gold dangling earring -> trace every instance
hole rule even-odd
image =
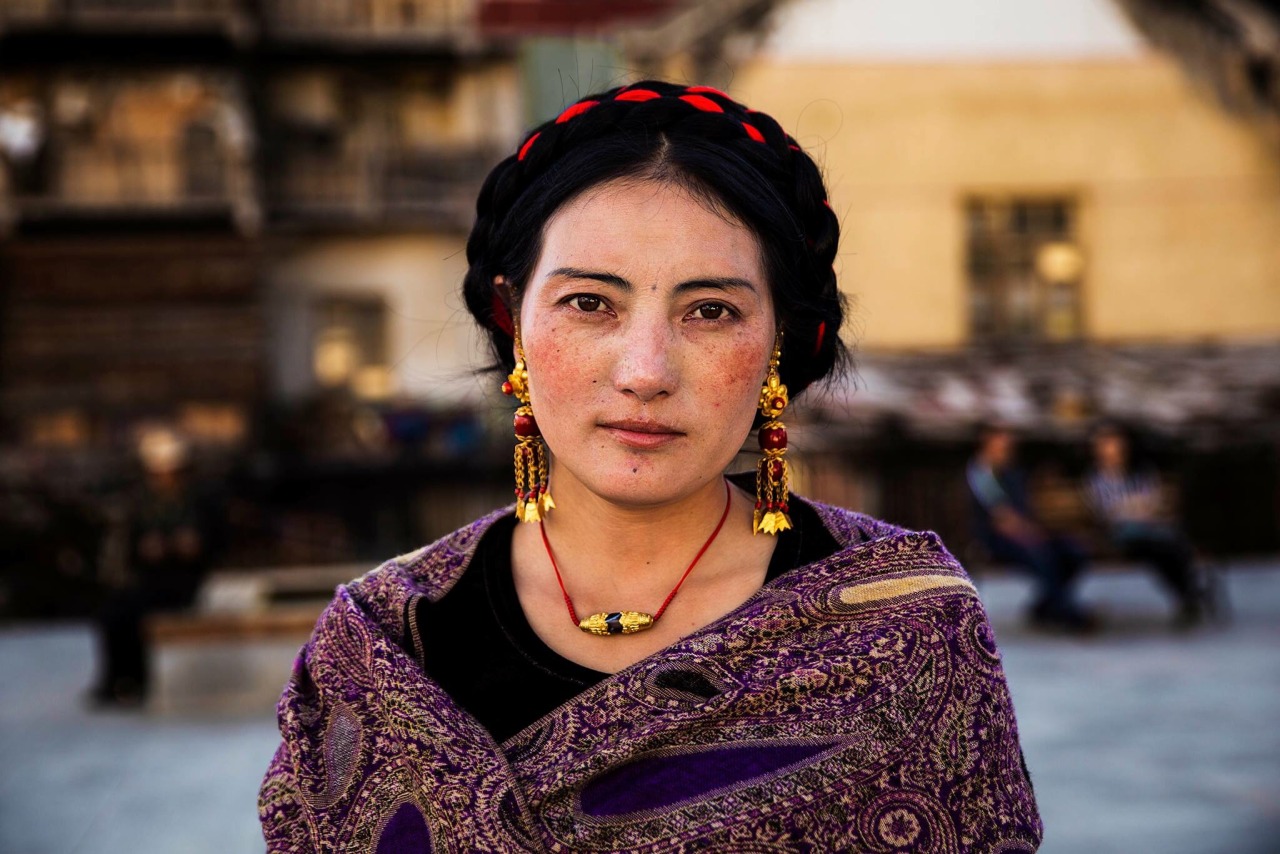
[[[785,425],[779,419],[788,404],[788,393],[778,374],[783,332],[778,331],[771,357],[767,376],[759,397],[759,408],[766,421],[758,430],[758,441],[763,454],[757,466],[756,487],[757,498],[753,521],[753,532],[775,535],[792,527],[788,512],[788,468],[786,459],[787,437]]]
[[[501,388],[504,394],[515,396],[522,404],[515,412],[513,423],[517,443],[514,452],[514,464],[516,505],[515,514],[523,522],[538,522],[556,506],[548,487],[548,474],[547,449],[544,443],[530,404],[529,379],[525,359],[517,328],[514,337],[517,360],[514,368]]]

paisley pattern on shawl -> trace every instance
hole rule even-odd
[[[730,614],[583,692],[500,745],[421,670],[414,603],[419,595],[438,600],[462,575],[480,536],[505,509],[340,587],[299,655],[277,710],[282,740],[261,787],[258,810],[271,852],[602,851],[847,851],[892,852],[1035,851],[1043,832],[1018,743],[1015,719],[992,630],[967,575],[932,532],[907,532],[858,513],[813,504],[842,548],[834,556],[776,578]]]

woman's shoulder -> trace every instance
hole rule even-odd
[[[497,509],[425,545],[387,560],[336,589],[333,606],[347,600],[386,629],[404,624],[409,603],[424,597],[434,602],[444,596],[462,576],[484,535],[496,522],[512,512],[510,507]]]
[[[807,497],[793,494],[795,498],[810,506],[841,547],[846,548],[865,543],[906,534],[918,533],[865,513],[838,506]]]
[[[388,560],[374,571],[398,575],[433,600],[443,596],[456,582],[473,556],[484,535],[494,524],[512,513],[512,508],[508,506],[492,511],[428,544]]]
[[[878,626],[895,626],[907,621],[916,626],[927,625],[942,631],[942,636],[952,637],[961,625],[987,626],[987,616],[976,586],[960,561],[950,552],[938,534],[930,530],[913,530],[866,514],[802,498],[811,505],[843,547],[828,559],[791,575],[782,583],[803,599],[815,604],[807,613],[816,620],[833,614],[838,632],[859,633]],[[854,622],[847,619],[850,614],[862,615],[865,619]]]
[[[859,559],[856,563],[863,569],[875,572],[906,562],[916,565],[931,566],[967,579],[967,574],[956,557],[950,552],[939,535],[931,530],[917,530],[904,527],[868,514],[803,497],[797,496],[814,510],[840,546],[839,555],[858,555]]]

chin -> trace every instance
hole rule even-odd
[[[641,463],[623,462],[585,473],[581,480],[589,490],[610,502],[622,506],[659,506],[677,501],[691,494],[720,472],[699,473],[676,461],[669,461],[664,464],[654,464],[653,460]]]

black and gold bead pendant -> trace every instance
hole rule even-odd
[[[601,636],[606,636],[618,634],[630,634],[648,629],[654,624],[655,618],[648,613],[633,611],[619,611],[608,613],[600,613],[594,614],[580,621],[579,628],[585,632]]]

